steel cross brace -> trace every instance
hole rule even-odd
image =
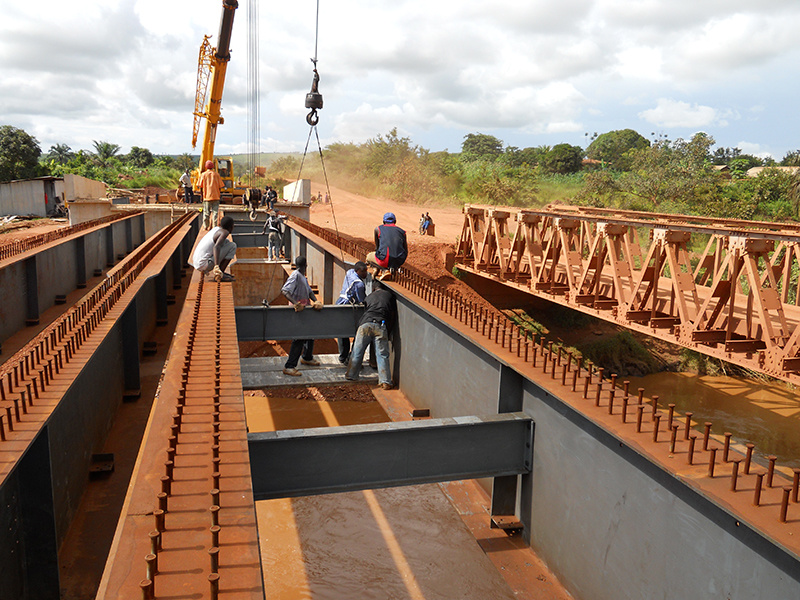
[[[523,413],[505,413],[483,417],[474,416],[258,433],[248,434],[252,482],[256,500],[289,497],[486,477],[504,476],[531,473],[532,464],[534,421]]]
[[[327,305],[318,311],[308,307],[300,312],[295,312],[292,306],[271,307],[267,306],[254,306],[236,307],[235,312],[237,336],[239,341],[255,341],[309,339],[328,339],[355,336],[358,323],[364,313],[364,307],[360,305]]]

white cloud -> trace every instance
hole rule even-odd
[[[362,141],[396,127],[412,138],[423,136],[433,151],[449,146],[469,132],[489,131],[522,147],[550,143],[583,143],[583,131],[603,131],[652,123],[674,139],[702,128],[727,147],[737,139],[763,140],[764,147],[789,149],[797,145],[788,123],[795,118],[795,95],[786,89],[800,76],[800,3],[795,0],[636,0],[486,1],[339,0],[320,4],[319,64],[325,107],[320,115],[319,134],[329,141]],[[0,110],[4,123],[33,128],[44,147],[65,142],[76,148],[96,138],[173,154],[189,150],[198,49],[205,33],[216,43],[222,0],[90,0],[19,2],[0,0],[0,58],[5,66],[0,83]],[[260,3],[261,138],[271,147],[302,147],[308,134],[303,99],[310,86],[315,29],[313,0],[290,3]],[[246,138],[248,0],[242,0],[236,13],[223,106],[226,121],[218,133],[218,148],[240,148]]]
[[[638,116],[646,121],[659,127],[676,128],[702,128],[713,124],[719,120],[719,114],[717,110],[711,107],[684,102],[661,98],[658,102],[656,107],[640,112]]]

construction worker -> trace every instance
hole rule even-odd
[[[361,369],[364,354],[368,345],[374,340],[377,357],[377,364],[380,388],[387,390],[393,388],[389,362],[389,337],[396,313],[396,302],[392,293],[376,280],[372,285],[376,288],[365,299],[366,309],[359,324],[348,369],[345,378],[349,380],[357,380]]]
[[[276,261],[280,259],[280,251],[282,244],[283,225],[282,221],[286,218],[278,215],[277,211],[272,211],[267,218],[265,222],[262,234],[268,234],[268,260],[274,260]]]
[[[229,237],[234,227],[234,221],[232,217],[226,216],[221,221],[219,226],[213,228],[205,234],[196,247],[192,259],[192,263],[195,268],[205,274],[209,274],[217,282],[226,282],[234,280],[234,275],[224,272],[235,256],[237,246]]]
[[[219,225],[219,207],[222,190],[224,186],[222,179],[215,169],[214,163],[211,159],[205,162],[205,169],[199,179],[198,185],[202,195],[203,203],[203,226],[206,231],[217,225]]]
[[[289,277],[281,289],[282,294],[287,298],[297,312],[304,310],[305,306],[311,305],[315,310],[322,310],[323,304],[316,297],[305,276],[307,264],[305,256],[298,256],[295,260],[295,270]],[[313,356],[314,339],[298,339],[292,341],[287,359],[283,370],[284,374],[292,376],[300,376],[301,372],[296,368],[299,360],[302,364],[312,366],[319,366],[320,362]]]
[[[180,180],[179,180],[184,189],[184,203],[193,203],[194,201],[192,186],[191,181],[191,177],[188,169],[181,175]]]
[[[382,271],[387,271],[377,277],[380,279],[385,279],[393,274],[406,260],[408,253],[408,249],[405,231],[396,225],[396,218],[393,213],[389,212],[383,215],[383,224],[374,229],[374,238],[376,251],[368,254],[366,258],[367,262]]]
[[[366,287],[364,281],[368,274],[366,262],[361,261],[357,261],[354,266],[346,272],[341,292],[335,303],[337,305],[356,304],[360,304],[365,301],[366,293]],[[348,360],[351,346],[349,337],[338,338],[339,360],[340,364],[346,364]]]

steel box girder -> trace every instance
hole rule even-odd
[[[235,307],[235,314],[238,341],[254,341],[312,339],[329,339],[355,336],[358,323],[364,312],[364,306],[342,305],[327,305],[320,311],[309,308],[297,312],[290,306],[267,307],[259,306]]]
[[[486,477],[493,477],[531,473],[534,421],[523,413],[505,413],[483,417],[475,416],[259,433],[248,434],[248,441],[253,489],[256,500],[290,497]]]

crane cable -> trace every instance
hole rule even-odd
[[[309,134],[305,146],[296,181],[299,183],[305,161],[307,154],[312,132],[315,134],[322,168],[325,181],[326,194],[330,201],[332,217],[334,222],[334,227],[337,237],[340,235],[336,218],[332,196],[330,192],[330,186],[324,160],[323,152],[317,128],[317,124],[319,120],[316,111],[322,108],[323,103],[322,96],[318,91],[319,75],[317,69],[318,52],[319,30],[319,8],[320,2],[317,0],[316,22],[315,45],[314,56],[311,60],[314,66],[313,72],[314,74],[311,90],[306,96],[305,106],[312,109],[305,119],[310,126]],[[340,249],[341,259],[344,264],[345,261],[342,247]]]

